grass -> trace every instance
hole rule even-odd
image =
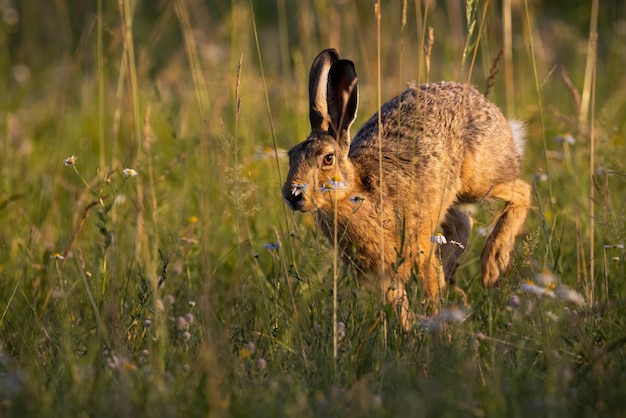
[[[133,2],[105,3],[80,16],[68,1],[46,6],[52,17],[43,24],[25,7],[16,24],[4,5],[0,44],[10,52],[0,59],[0,109],[0,416],[397,416],[412,413],[425,416],[622,416],[626,334],[625,211],[624,120],[626,83],[623,74],[624,6],[610,5],[598,11],[597,23],[587,2],[570,6],[564,16],[530,2],[512,2],[509,23],[502,26],[504,12],[493,2],[472,1],[472,35],[467,37],[466,9],[417,3],[380,4],[380,37],[373,8],[356,2],[166,2],[156,8]],[[513,267],[498,289],[484,290],[480,285],[480,234],[500,208],[496,202],[475,207],[472,241],[457,275],[458,289],[444,301],[450,312],[460,305],[468,317],[405,334],[387,307],[346,267],[334,274],[333,250],[306,215],[287,212],[279,194],[287,164],[282,152],[307,136],[307,67],[317,52],[331,44],[354,61],[360,76],[361,108],[357,125],[374,113],[377,105],[401,91],[408,80],[469,79],[488,94],[509,116],[527,120],[530,131],[524,178],[534,184],[534,206],[518,244]],[[585,298],[585,306],[527,292],[524,284],[546,271]],[[424,66],[423,39],[427,26],[434,29],[428,69]],[[418,280],[409,283],[413,309],[420,315]],[[333,314],[345,327],[333,353]],[[513,45],[496,73],[494,63],[504,44]],[[576,143],[555,139],[567,131]],[[76,164],[63,164],[73,154]]]

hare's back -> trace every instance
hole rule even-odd
[[[407,141],[452,140],[461,137],[466,141],[481,140],[474,135],[481,132],[489,132],[500,129],[510,133],[510,126],[498,108],[471,85],[462,83],[444,81],[411,86],[400,95],[388,101],[381,107],[380,116],[382,123],[382,141]],[[356,148],[366,145],[378,147],[377,140],[379,133],[378,125],[379,117],[377,112],[368,120],[354,137],[353,144]]]
[[[432,164],[461,167],[468,153],[477,162],[499,156],[499,163],[490,165],[494,172],[505,170],[511,171],[513,177],[518,174],[519,158],[513,140],[511,127],[496,105],[491,102],[471,85],[457,82],[436,82],[419,85],[412,85],[400,95],[385,103],[380,109],[380,120],[382,124],[379,136],[379,117],[377,113],[367,121],[355,136],[351,144],[350,157],[356,160],[364,160],[377,157],[381,147],[384,155],[401,166],[411,161],[424,168]],[[382,144],[377,140],[382,137]]]

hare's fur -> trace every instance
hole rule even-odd
[[[519,121],[508,122],[497,107],[470,85],[453,82],[439,82],[410,87],[400,95],[384,104],[379,113],[371,117],[350,141],[349,129],[356,116],[358,101],[358,89],[353,63],[340,59],[334,50],[324,50],[318,56],[311,67],[310,86],[310,115],[312,131],[307,139],[290,150],[290,169],[282,194],[293,210],[312,211],[321,229],[332,240],[337,226],[338,247],[344,260],[354,266],[361,274],[376,276],[388,302],[400,307],[402,325],[407,328],[411,325],[404,285],[413,268],[423,279],[426,297],[435,302],[457,268],[459,258],[467,244],[472,224],[471,219],[456,205],[486,198],[497,198],[505,201],[505,206],[484,246],[481,258],[483,285],[492,287],[507,268],[515,238],[521,232],[530,202],[530,185],[519,179],[525,127]],[[434,234],[441,229],[448,243],[443,245],[431,242]]]

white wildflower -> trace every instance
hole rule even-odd
[[[528,281],[521,286],[522,291],[540,296],[544,296],[543,295],[554,298],[555,297],[554,292],[550,289],[545,288],[537,285],[532,281]]]
[[[345,190],[347,187],[346,183],[340,178],[338,177],[334,177],[330,179],[328,183],[323,184],[320,189],[322,192],[331,191],[341,190]]]
[[[489,235],[493,229],[492,227],[481,226],[477,228],[477,234],[480,236],[485,237]]]
[[[68,166],[72,166],[76,165],[77,161],[77,157],[75,155],[71,155],[71,156],[65,159],[64,161],[64,165]]]
[[[136,177],[138,174],[139,173],[135,170],[131,168],[124,168],[122,172],[125,177]]]
[[[546,182],[548,178],[547,174],[543,172],[536,172],[531,175],[531,179],[536,183],[541,182]]]
[[[447,309],[443,309],[439,315],[442,320],[449,323],[458,323],[462,322],[466,319],[467,315],[464,309],[454,306]]]
[[[574,137],[569,133],[563,133],[558,135],[553,139],[558,143],[566,143],[569,145],[574,145],[576,141]]]
[[[559,318],[557,315],[550,311],[546,311],[546,316],[550,319],[555,322],[558,322]]]
[[[586,303],[584,297],[574,290],[564,285],[561,285],[555,289],[555,294],[557,298],[571,302],[579,306],[584,306]]]
[[[453,306],[443,310],[438,314],[422,322],[422,326],[427,329],[431,330],[435,330],[440,329],[446,324],[457,324],[463,322],[468,317],[469,313],[463,308],[457,306]]]
[[[545,270],[540,273],[536,274],[533,281],[539,285],[545,287],[550,287],[554,288],[554,287],[556,283],[556,278],[553,273],[547,270]]]
[[[180,237],[179,240],[181,243],[196,244],[198,243],[197,239],[196,239],[192,237],[188,237],[182,236],[184,237]]]
[[[433,243],[441,245],[448,243],[445,237],[442,233],[438,232],[431,236],[430,241]]]

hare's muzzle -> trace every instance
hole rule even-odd
[[[292,210],[298,210],[304,212],[306,211],[304,206],[305,200],[306,184],[295,183],[291,184],[288,183],[284,185],[282,192],[285,201]]]

